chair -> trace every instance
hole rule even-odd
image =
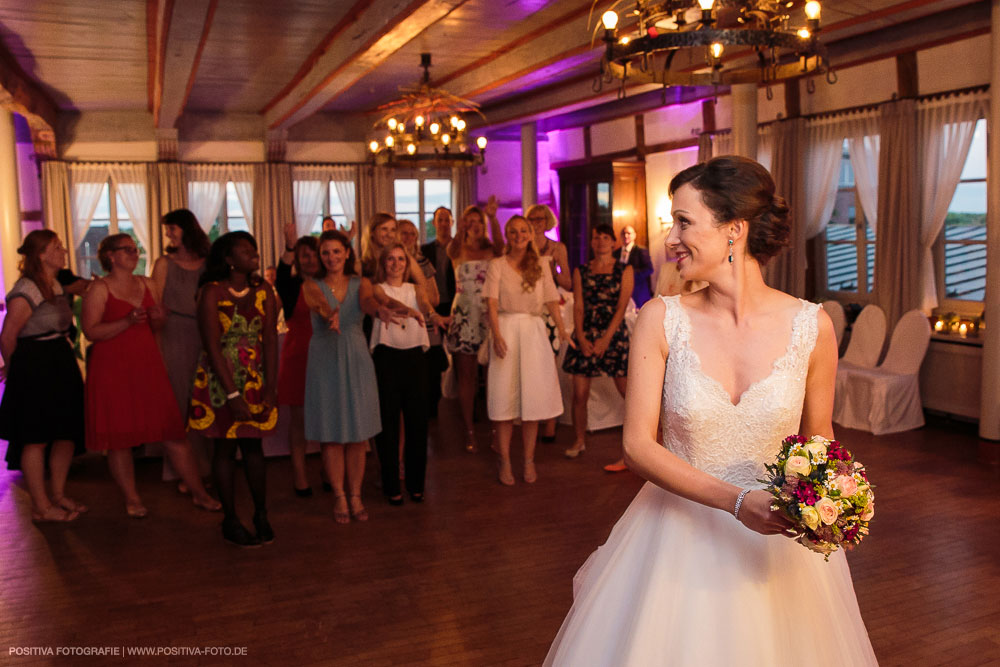
[[[821,304],[822,308],[827,312],[831,319],[835,329],[836,338],[838,350],[842,342],[846,326],[846,318],[843,307],[838,301],[828,300]]]
[[[852,328],[851,337],[844,355],[840,363],[840,367],[871,368],[876,366],[884,343],[887,325],[885,315],[881,308],[871,303],[863,309],[857,318]]]
[[[888,352],[882,364],[875,368],[846,367],[837,371],[833,420],[846,427],[870,432],[875,435],[894,433],[920,428],[925,424],[919,388],[919,370],[929,345],[931,330],[926,316],[920,310],[913,310],[903,315],[893,332]]]

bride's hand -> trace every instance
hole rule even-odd
[[[744,497],[739,513],[739,521],[751,530],[765,535],[782,534],[794,538],[794,534],[787,531],[793,528],[793,524],[777,511],[771,509],[772,495],[765,490],[753,490]]]

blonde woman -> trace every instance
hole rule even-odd
[[[490,262],[484,287],[492,335],[492,345],[487,383],[487,403],[489,416],[496,426],[500,462],[499,479],[503,485],[514,485],[510,454],[513,420],[521,419],[524,451],[524,481],[532,484],[537,478],[534,456],[539,421],[557,417],[563,409],[556,364],[546,335],[542,312],[547,309],[555,321],[560,341],[572,345],[559,312],[559,298],[548,262],[541,260],[533,241],[533,233],[526,219],[515,215],[506,223],[507,245],[504,255]]]
[[[458,232],[449,244],[447,251],[455,270],[456,292],[451,311],[451,321],[444,342],[454,361],[461,410],[466,432],[466,451],[475,452],[477,447],[474,431],[474,406],[478,375],[477,354],[488,333],[485,301],[483,290],[489,261],[502,254],[504,245],[499,223],[496,218],[497,200],[492,195],[485,208],[470,206],[464,211],[459,221]],[[492,242],[486,233],[486,218],[490,221]]]

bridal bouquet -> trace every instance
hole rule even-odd
[[[797,541],[812,550],[823,554],[827,560],[830,554],[840,547],[851,549],[867,535],[869,522],[874,515],[874,493],[863,465],[855,460],[852,454],[837,441],[815,436],[808,439],[800,435],[793,435],[784,439],[781,450],[775,463],[766,466],[767,476],[759,481],[767,485],[767,489],[773,496],[772,509],[783,513],[794,524],[798,534]]]

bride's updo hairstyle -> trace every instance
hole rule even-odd
[[[681,186],[688,184],[698,191],[705,206],[712,211],[717,226],[735,220],[748,221],[747,251],[760,265],[764,265],[787,245],[791,229],[788,206],[783,198],[774,194],[775,185],[768,171],[757,162],[741,156],[727,155],[710,159],[679,172],[670,182],[669,191],[671,198]]]

